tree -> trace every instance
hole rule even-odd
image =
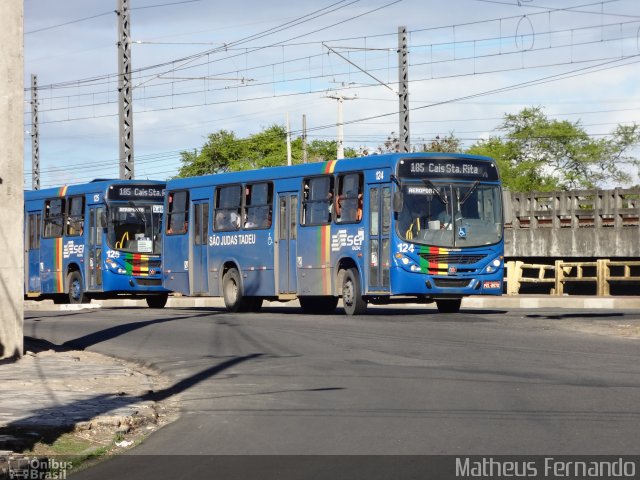
[[[232,170],[231,165],[238,162],[244,157],[244,153],[242,149],[242,142],[239,142],[234,133],[223,130],[217,132],[209,135],[208,139],[199,152],[196,148],[192,151],[184,151],[180,153],[182,165],[178,173],[177,177],[188,177],[214,173],[218,173]]]
[[[287,165],[286,130],[284,126],[273,125],[245,138],[237,138],[233,132],[223,130],[210,134],[207,140],[200,150],[184,151],[180,153],[182,165],[176,177],[185,177],[232,171],[238,171],[283,165]],[[336,155],[336,141],[313,140],[308,146],[308,162],[317,162],[335,159]],[[302,138],[297,138],[292,141],[292,164],[302,163]],[[356,151],[351,148],[346,148],[345,153],[345,158],[356,157]]]
[[[525,109],[516,114],[507,114],[499,129],[507,133],[502,137],[495,136],[477,143],[469,149],[468,153],[485,155],[495,158],[501,170],[505,185],[515,191],[550,191],[560,189],[594,188],[612,183],[617,184],[630,182],[630,176],[625,167],[629,165],[638,165],[638,161],[625,154],[629,148],[640,141],[640,127],[635,125],[628,127],[620,126],[606,139],[592,139],[581,126],[579,122],[549,120],[539,106]]]
[[[424,143],[418,151],[431,152],[446,152],[457,153],[461,152],[461,140],[454,136],[453,132],[450,132],[448,136],[442,137],[438,135],[429,143]]]
[[[461,142],[451,131],[448,136],[442,137],[438,135],[428,143],[413,146],[411,151],[418,152],[449,152],[458,153],[462,151],[461,146]],[[383,153],[390,153],[399,152],[399,138],[395,132],[391,132],[382,145],[378,146],[378,152]]]

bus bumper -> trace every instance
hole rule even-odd
[[[390,274],[392,290],[391,295],[416,295],[432,297],[462,296],[475,295],[502,295],[504,275],[502,268],[490,274],[436,276],[419,273],[409,274],[404,270],[399,268],[391,268]]]
[[[167,293],[170,291],[162,286],[162,279],[161,275],[147,276],[137,276],[123,275],[107,271],[103,271],[103,287],[104,291],[112,291],[134,293]]]

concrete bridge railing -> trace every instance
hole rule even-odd
[[[548,258],[554,259],[591,258],[616,258],[620,259],[640,258],[640,188],[627,189],[512,193],[511,200],[514,217],[512,223],[505,226],[505,256],[509,259]]]

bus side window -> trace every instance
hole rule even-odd
[[[242,185],[228,185],[215,188],[215,203],[214,226],[214,231],[231,231],[238,230],[241,225],[242,193]]]
[[[76,196],[68,199],[67,206],[68,208],[66,226],[66,236],[78,236],[83,234],[84,224],[84,207],[85,201],[84,196]]]
[[[189,195],[187,191],[176,191],[169,194],[168,202],[167,223],[167,228],[166,233],[170,235],[183,234],[187,232],[188,228],[188,201]]]
[[[351,223],[358,222],[362,219],[363,197],[363,178],[361,174],[357,173],[351,173],[338,176],[338,195],[335,202],[336,218],[336,223]]]
[[[330,223],[334,207],[334,180],[333,176],[326,175],[326,176],[306,178],[303,182],[303,203],[302,207],[303,213],[302,219],[304,225],[318,225]]]
[[[28,250],[36,250],[40,248],[40,233],[41,213],[31,213],[28,215],[29,225],[29,243]]]
[[[271,224],[273,191],[273,185],[270,183],[261,183],[257,184],[246,184],[244,202],[245,207],[244,220],[244,229],[270,228]]]
[[[64,216],[65,198],[56,198],[56,199],[45,200],[44,213],[44,231],[43,238],[53,238],[62,237],[64,229]]]

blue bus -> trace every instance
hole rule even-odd
[[[463,296],[479,294],[502,295],[504,259],[502,189],[495,161],[490,158],[458,154],[424,153],[397,153],[326,162],[169,180],[164,208],[165,236],[163,241],[164,287],[187,296],[222,296],[228,311],[258,311],[264,299],[284,301],[298,299],[304,312],[325,313],[335,311],[340,297],[346,314],[363,314],[368,305],[405,302],[436,303],[439,312],[458,312]]]
[[[93,298],[112,298],[121,294],[126,294],[144,297],[151,308],[161,308],[166,304],[168,292],[162,285],[161,245],[162,237],[161,223],[164,204],[165,182],[113,180],[95,180],[89,183],[24,192],[25,219],[24,239],[25,251],[25,269],[24,288],[25,298],[34,299],[52,298],[55,303],[84,303]]]

